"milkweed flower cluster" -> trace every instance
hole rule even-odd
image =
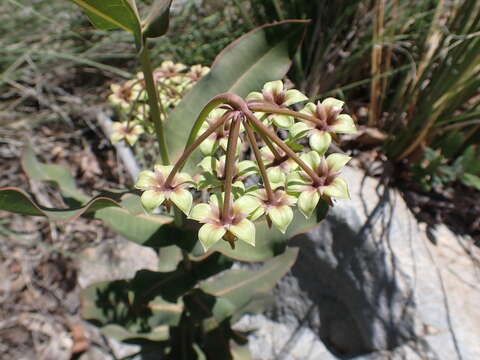
[[[178,207],[186,216],[202,224],[199,230],[199,239],[206,251],[223,238],[234,248],[237,239],[255,247],[255,221],[264,220],[284,234],[294,218],[295,207],[307,218],[311,216],[321,201],[333,206],[332,198],[344,199],[349,198],[347,183],[341,178],[341,169],[351,160],[349,156],[339,153],[326,154],[337,133],[352,133],[357,130],[351,116],[342,113],[344,103],[338,99],[330,98],[314,103],[298,90],[286,88],[281,80],[266,83],[261,92],[253,92],[244,99],[230,93],[218,95],[209,102],[199,116],[182,155],[173,166],[156,166],[154,171],[143,171],[135,186],[144,192],[141,199],[145,209],[151,211],[161,205]],[[192,176],[181,171],[185,163],[197,149],[204,157],[197,165],[198,172]],[[299,111],[292,110],[292,105],[298,106],[301,102],[304,107]]]
[[[148,103],[147,91],[142,73],[138,73],[134,78],[119,84],[112,84],[110,88],[110,93],[108,97],[108,102],[118,110],[121,121],[114,123],[111,138],[112,143],[116,143],[123,140],[130,145],[134,145],[142,133],[147,132],[153,132],[153,128],[149,118],[150,111]],[[175,63],[171,61],[164,61],[161,65],[153,71],[153,77],[156,84],[160,102],[162,106],[162,118],[166,119],[166,114],[176,106],[190,89],[204,76],[209,72],[210,68],[200,65],[195,65],[188,67],[181,63]]]

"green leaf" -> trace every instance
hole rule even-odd
[[[259,270],[239,270],[237,269],[224,271],[220,276],[208,280],[199,286],[206,293],[214,296],[217,300],[212,312],[216,320],[220,322],[247,307],[254,298],[268,294],[275,285],[288,271],[294,264],[298,254],[298,248],[287,248],[284,253],[270,260]]]
[[[307,22],[294,20],[281,22],[271,25],[260,27],[241,37],[227,47],[218,55],[209,72],[185,97],[182,101],[170,114],[165,127],[167,141],[170,153],[172,159],[177,159],[183,149],[190,135],[186,129],[191,129],[201,111],[212,98],[220,93],[231,92],[241,96],[245,96],[252,91],[261,89],[266,82],[283,78],[289,69],[294,55],[303,38]],[[196,165],[199,161],[198,157],[192,156],[186,166],[190,170],[194,170]]]
[[[93,25],[102,30],[110,30],[120,28],[137,35],[140,34],[140,22],[136,5],[134,0],[69,0],[83,8]]]
[[[172,2],[172,0],[156,0],[152,7],[151,11],[147,17],[144,22],[143,28],[143,32],[144,36],[152,38],[163,36],[168,30],[170,17],[169,13]]]
[[[480,177],[472,174],[467,173],[463,175],[461,181],[467,186],[472,187],[478,190],[480,190]]]
[[[53,220],[64,222],[73,220],[83,215],[89,214],[110,207],[117,207],[121,206],[116,200],[101,196],[94,198],[84,205],[79,207],[66,209],[46,208],[38,204],[26,193],[20,189],[14,188],[2,188],[0,191],[0,210],[3,210],[24,215],[39,216],[45,216]]]

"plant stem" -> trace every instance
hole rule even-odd
[[[153,77],[153,72],[150,60],[148,48],[147,44],[145,44],[140,54],[140,59],[146,87],[148,95],[148,101],[150,108],[150,115],[151,119],[154,124],[162,162],[165,165],[170,165],[167,147],[160,112],[158,92]]]
[[[232,189],[232,185],[234,174],[237,149],[237,143],[239,136],[240,125],[242,120],[240,113],[237,113],[232,121],[233,123],[230,128],[227,148],[226,161],[225,165],[226,169],[225,184],[224,190],[225,194],[223,206],[222,220],[225,222],[230,220],[230,210]]]
[[[306,120],[317,124],[321,125],[320,120],[312,116],[288,109],[282,108],[277,108],[266,105],[260,105],[254,104],[249,106],[249,110],[256,112],[262,112],[274,114],[285,115]]]
[[[185,149],[181,156],[175,164],[172,170],[166,180],[165,185],[168,187],[172,182],[175,175],[183,166],[185,162],[195,149],[207,138],[213,133],[229,119],[233,114],[227,113],[219,119],[212,125],[203,133],[191,144]]]
[[[258,164],[261,176],[264,184],[268,199],[270,203],[274,200],[274,195],[268,178],[266,169],[265,165],[262,160],[262,159],[254,133],[247,121],[244,121],[244,125],[247,135],[249,141],[253,151],[255,157]]]
[[[299,158],[295,152],[291,149],[274,133],[269,129],[262,123],[249,111],[245,113],[251,123],[256,127],[259,132],[264,134],[265,136],[269,138],[278,146],[307,173],[312,180],[317,185],[321,183],[321,179],[308,165]]]

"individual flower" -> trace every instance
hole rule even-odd
[[[303,171],[294,172],[287,177],[287,192],[298,196],[298,208],[308,219],[316,207],[321,197],[326,199],[335,198],[340,198],[349,199],[348,188],[346,182],[342,179],[338,177],[340,171],[352,157],[338,153],[331,154],[326,158],[314,151],[302,155],[301,158],[318,176],[320,181],[316,183]]]
[[[136,188],[144,191],[141,197],[142,204],[146,210],[150,212],[165,202],[169,205],[173,203],[183,212],[188,216],[192,205],[193,198],[188,188],[193,187],[192,180],[189,174],[183,173],[176,173],[170,185],[165,182],[174,166],[169,166],[155,165],[154,171],[146,170],[141,172],[135,185]]]
[[[285,108],[296,103],[308,100],[306,96],[299,91],[294,89],[287,90],[281,80],[267,82],[264,86],[261,92],[253,92],[248,95],[246,99],[249,103],[262,105],[265,104],[277,108]],[[290,128],[294,123],[294,118],[291,116],[275,114],[271,114],[267,115],[262,113],[256,113],[256,116],[261,119],[266,118],[267,122],[269,123],[273,122],[277,127],[284,129]]]
[[[239,239],[255,247],[255,225],[248,218],[259,206],[258,200],[251,196],[244,196],[232,202],[229,207],[230,211],[226,218],[222,218],[223,206],[223,198],[218,195],[212,195],[208,204],[202,203],[193,207],[189,217],[199,222],[204,224],[199,231],[199,240],[206,251],[218,241],[222,238],[230,243],[233,249],[235,239]]]
[[[167,79],[171,79],[175,80],[187,67],[181,63],[175,63],[169,60],[162,62],[160,66],[153,71],[153,74],[155,81],[164,81]]]
[[[226,156],[224,155],[218,159],[214,157],[210,156],[205,157],[197,166],[201,168],[203,172],[198,184],[199,189],[205,189],[216,188],[224,185],[226,168]],[[254,162],[250,160],[245,160],[235,163],[233,178],[233,185],[237,188],[243,189],[243,185],[242,180],[258,172],[258,165]]]
[[[134,102],[137,98],[141,88],[137,86],[135,81],[128,81],[122,84],[111,84],[110,89],[111,93],[108,98],[108,100],[112,105],[121,107],[123,109],[129,109]]]
[[[272,224],[284,234],[292,221],[294,215],[291,206],[294,206],[297,200],[294,196],[289,195],[284,191],[280,189],[274,191],[272,199],[269,199],[265,189],[259,189],[254,191],[250,192],[245,196],[255,196],[259,201],[260,205],[252,216],[252,221],[256,220],[263,215],[265,215],[269,224],[274,223]]]
[[[220,127],[206,139],[201,143],[200,148],[201,152],[205,155],[212,155],[220,146],[225,152],[227,149],[230,123],[228,121],[226,124]],[[227,110],[218,108],[211,111],[202,125],[199,132],[199,135],[203,134],[206,131],[223,116],[225,115]],[[237,141],[237,152],[240,152],[242,146],[242,142],[239,138]],[[240,131],[244,131],[243,126],[240,129]]]
[[[112,144],[115,144],[124,139],[129,145],[133,146],[137,141],[140,135],[144,133],[144,127],[136,121],[131,121],[129,122],[114,122],[112,125],[113,132],[110,138]]]
[[[352,118],[346,114],[340,114],[342,110],[344,102],[333,98],[326,98],[323,102],[315,104],[309,102],[301,112],[312,117],[314,121],[310,121],[303,119],[299,122],[295,123],[290,129],[290,134],[292,138],[297,139],[305,136],[309,136],[309,144],[312,149],[323,155],[328,149],[332,140],[332,133],[356,133],[356,128]]]

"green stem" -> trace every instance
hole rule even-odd
[[[274,199],[274,195],[268,178],[266,169],[265,165],[262,160],[262,159],[254,133],[247,121],[244,121],[244,125],[247,135],[249,141],[253,152],[259,167],[260,172],[265,188],[269,202],[272,203]]]
[[[221,126],[231,117],[231,113],[227,113],[219,119],[212,125],[203,133],[191,144],[185,149],[181,156],[175,164],[172,170],[166,180],[165,185],[167,188],[171,183],[175,175],[183,166],[185,162],[195,149],[206,139]]]
[[[264,134],[265,136],[269,138],[278,146],[307,173],[314,183],[315,184],[319,184],[322,182],[320,178],[306,163],[302,161],[292,149],[287,145],[274,133],[269,129],[261,122],[249,111],[245,113],[251,123],[256,127],[259,132]]]
[[[153,77],[153,71],[150,60],[147,44],[144,44],[140,56],[141,65],[144,77],[146,88],[148,95],[148,101],[150,108],[150,116],[155,128],[157,139],[159,146],[161,158],[164,165],[169,165],[170,161],[169,160],[168,151],[165,139],[159,104],[160,101],[155,83]]]
[[[306,120],[312,122],[316,124],[321,124],[320,120],[312,116],[288,109],[284,108],[277,108],[266,105],[260,105],[254,104],[249,106],[250,110],[256,112],[262,112],[274,114],[285,115]]]
[[[231,122],[233,122],[230,128],[227,148],[226,161],[225,165],[226,169],[225,184],[224,191],[225,193],[223,207],[222,218],[223,222],[227,222],[231,220],[230,217],[230,210],[232,190],[232,186],[235,169],[235,159],[237,151],[237,143],[239,135],[240,126],[241,122],[241,116],[237,113]]]

